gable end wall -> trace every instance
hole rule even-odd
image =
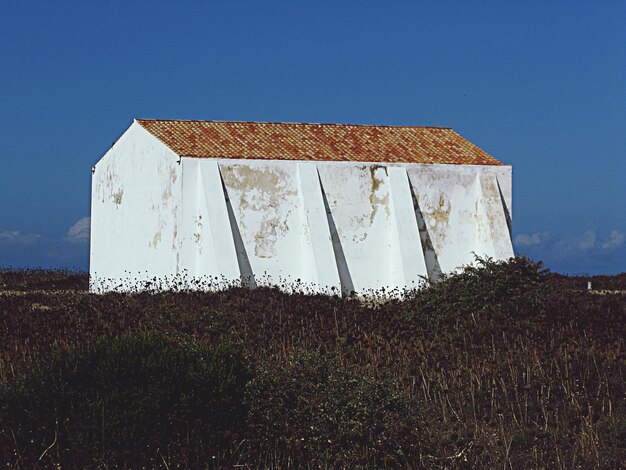
[[[123,283],[131,284],[169,276],[176,272],[180,239],[178,235],[179,218],[181,207],[181,169],[178,156],[138,124],[134,122],[129,128],[95,166],[92,180],[90,263],[90,290],[94,292],[107,291]]]

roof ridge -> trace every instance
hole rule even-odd
[[[236,124],[266,124],[302,126],[327,126],[350,127],[382,127],[387,128],[414,129],[435,129],[454,130],[450,127],[444,126],[422,126],[400,125],[368,124],[325,123],[303,122],[264,121],[242,121],[220,120],[205,120],[183,119],[164,119],[142,118],[134,118],[138,121],[167,122],[186,122],[209,123]]]

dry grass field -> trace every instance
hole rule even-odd
[[[589,278],[555,275],[526,259],[518,258],[505,263],[485,260],[438,284],[393,301],[371,306],[352,299],[282,293],[275,289],[233,289],[216,293],[87,294],[87,274],[62,271],[0,271],[0,464],[6,468],[250,468],[351,468],[610,469],[626,467],[626,275],[592,277],[593,291],[586,290]]]

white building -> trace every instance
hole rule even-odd
[[[215,289],[230,285],[282,285],[287,291],[296,284],[315,292],[365,295],[372,292],[410,289],[473,261],[474,254],[502,260],[514,256],[511,240],[511,169],[448,128],[157,120],[137,119],[94,167],[92,184],[90,278],[91,291],[185,288]]]

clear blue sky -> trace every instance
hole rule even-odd
[[[552,270],[570,273],[617,273],[626,268],[626,1],[457,1],[407,2],[357,1],[87,2],[38,2],[2,0],[0,10],[0,266],[68,266],[86,269],[91,167],[136,117],[233,120],[322,122],[449,126],[514,169],[513,226],[516,251],[541,260]]]

